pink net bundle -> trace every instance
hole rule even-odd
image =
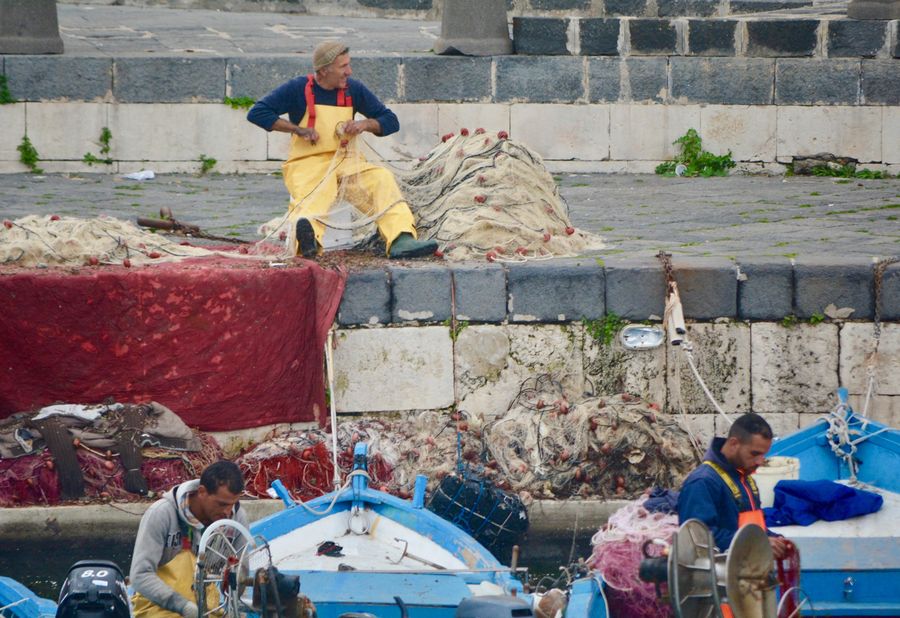
[[[39,505],[52,505],[61,503],[59,479],[54,459],[48,449],[39,453],[15,458],[0,459],[0,507]],[[142,450],[141,472],[150,490],[158,494],[181,482],[198,477],[204,467],[221,458],[221,450],[213,438],[204,434],[196,434],[203,447],[197,452],[178,452],[157,448],[146,448]],[[110,451],[104,453],[83,448],[77,448],[77,457],[84,481],[85,498],[113,499],[119,501],[136,501],[142,499],[140,495],[128,492],[124,487],[125,469],[116,452]]]
[[[587,564],[600,573],[607,584],[606,594],[611,616],[633,618],[665,618],[674,615],[667,603],[658,598],[653,584],[642,582],[638,576],[640,562],[645,557],[643,548],[646,543],[649,556],[658,556],[662,554],[662,546],[647,542],[660,539],[668,544],[678,528],[677,514],[650,513],[642,507],[643,500],[638,500],[625,506],[612,515],[607,524],[596,533],[592,539],[593,550]]]

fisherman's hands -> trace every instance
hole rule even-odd
[[[304,128],[298,126],[293,132],[300,137],[307,140],[312,144],[315,145],[319,139],[319,135],[314,128]]]
[[[768,537],[773,554],[774,560],[779,560],[784,559],[787,555],[790,543],[785,537]]]
[[[361,120],[354,120],[348,121],[342,125],[342,131],[345,136],[354,136],[364,132],[380,133],[380,125],[377,121],[370,119],[363,119]]]
[[[184,618],[199,618],[199,613],[198,606],[192,602],[188,602],[184,607],[181,614]]]

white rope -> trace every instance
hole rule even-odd
[[[333,478],[333,485],[336,491],[340,483],[340,473],[338,465],[337,422],[335,385],[333,367],[333,360],[332,353],[334,329],[332,327],[328,332],[325,348],[326,368],[329,390],[330,417],[332,440]]]
[[[305,509],[310,513],[317,516],[323,516],[328,514],[331,512],[339,498],[349,489],[353,477],[358,476],[364,476],[367,480],[371,480],[369,474],[363,470],[354,470],[348,474],[347,480],[345,482],[339,489],[335,491],[334,495],[328,507],[322,511],[317,511],[302,501],[295,500],[295,503]]]
[[[855,483],[857,479],[857,464],[854,456],[858,450],[857,446],[868,439],[885,432],[894,431],[888,426],[868,434],[863,433],[868,425],[867,419],[858,417],[846,403],[839,402],[835,407],[824,419],[828,426],[826,433],[830,448],[836,457],[845,461],[850,473],[850,481]],[[850,429],[850,421],[853,417],[862,423],[862,430]],[[858,436],[855,440],[852,436]]]
[[[726,421],[730,427],[733,421],[723,410],[715,400],[711,392],[706,385],[695,365],[692,352],[692,345],[685,336],[680,346],[683,351],[694,376],[708,399],[715,409]]]
[[[24,598],[4,606],[0,606],[0,613],[8,609],[24,603],[30,599]]]
[[[793,618],[801,615],[800,612],[804,607],[805,603],[810,611],[814,611],[814,607],[812,603],[812,599],[806,591],[799,587],[795,586],[790,588],[782,594],[776,610],[776,615],[780,618]],[[786,602],[790,597],[791,593],[796,592],[806,598],[801,600],[800,601],[795,609],[791,614],[782,617],[781,613],[784,608]]]

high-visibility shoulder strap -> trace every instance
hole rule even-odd
[[[309,74],[307,77],[307,81],[305,89],[305,96],[308,118],[308,128],[314,128],[316,116],[315,107],[315,99],[313,90],[314,78],[314,74]]]
[[[723,468],[713,461],[705,460],[702,463],[713,469],[722,479],[730,489],[736,501],[740,504],[741,498],[741,494],[739,489],[732,478],[727,473]]]

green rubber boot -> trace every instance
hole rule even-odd
[[[413,237],[411,233],[403,232],[393,242],[389,251],[389,259],[401,259],[422,257],[432,255],[437,250],[438,246],[437,242],[433,240],[418,240]]]

